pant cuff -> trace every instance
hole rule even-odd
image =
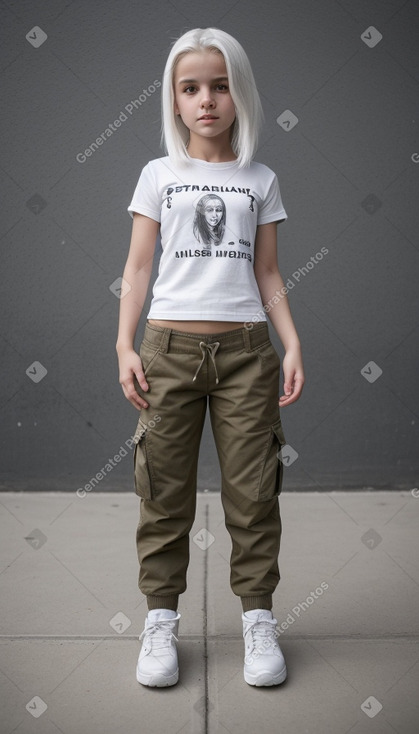
[[[272,594],[267,594],[263,595],[241,597],[243,612],[247,612],[254,609],[263,609],[272,610]]]
[[[178,602],[178,595],[148,595],[147,600],[148,610],[163,608],[172,610],[177,612]]]

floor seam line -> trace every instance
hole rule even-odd
[[[208,728],[209,724],[208,719],[209,704],[208,693],[208,620],[207,616],[208,588],[208,548],[205,548],[204,555],[204,579],[203,592],[204,602],[203,623],[204,645],[204,734],[208,734]],[[209,504],[206,502],[205,509],[205,525],[207,533],[209,533]]]

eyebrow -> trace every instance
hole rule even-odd
[[[178,81],[178,84],[181,85],[187,83],[198,83],[198,80],[192,79],[182,79]],[[213,82],[229,81],[227,76],[223,76],[221,77],[217,77],[211,80]]]

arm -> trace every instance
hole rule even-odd
[[[285,355],[283,361],[284,383],[284,390],[285,394],[280,397],[279,406],[283,407],[296,401],[300,397],[304,383],[304,372],[299,338],[292,318],[287,297],[281,293],[275,294],[283,287],[284,283],[278,268],[277,257],[277,226],[275,222],[258,226],[256,235],[254,271],[263,305],[269,305],[268,315],[285,349]],[[277,303],[272,302],[275,295],[277,296]]]
[[[138,213],[134,213],[131,240],[129,252],[123,275],[123,282],[120,302],[119,327],[116,347],[119,363],[119,380],[126,398],[139,410],[148,407],[147,403],[137,392],[134,385],[134,375],[140,386],[145,391],[149,390],[144,374],[141,360],[134,348],[135,334],[144,304],[150,280],[156,239],[159,228],[159,222]]]

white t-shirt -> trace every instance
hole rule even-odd
[[[281,196],[277,177],[273,171],[263,164],[252,162],[249,167],[239,168],[236,161],[214,163],[192,158],[187,166],[175,167],[168,156],[150,161],[143,169],[127,212],[138,212],[160,222],[162,252],[148,318],[177,320],[266,321],[254,272],[254,246],[257,225],[287,219]]]

